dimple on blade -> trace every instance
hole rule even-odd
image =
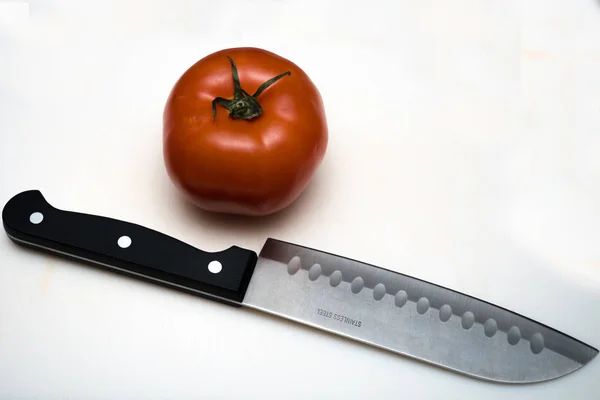
[[[244,305],[350,338],[475,377],[501,382],[528,383],[558,378],[578,369],[590,361],[598,352],[593,348],[560,332],[516,313],[464,294],[405,275],[336,255],[269,238],[262,250],[244,300]]]

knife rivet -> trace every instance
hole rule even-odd
[[[120,238],[119,236],[117,243],[119,247],[124,248],[128,248],[132,243],[132,241],[130,237],[128,236],[121,236]]]
[[[44,218],[42,213],[38,212],[35,212],[31,214],[29,219],[32,224],[38,224],[42,222],[43,218]]]
[[[208,265],[208,269],[211,273],[216,274],[222,271],[222,264],[218,261],[216,260],[212,260]]]

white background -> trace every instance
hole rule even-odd
[[[561,1],[453,0],[403,1],[310,1],[302,0],[204,1],[194,0],[0,1],[0,202],[23,190],[38,188],[55,207],[121,218],[157,229],[206,250],[219,250],[233,244],[259,250],[266,237],[276,237],[360,259],[457,289],[510,308],[600,348],[600,2],[593,0]],[[30,399],[339,398],[474,399],[598,399],[600,359],[566,377],[545,384],[518,386],[488,384],[246,310],[236,309],[17,247],[5,237],[0,242],[0,399]],[[286,211],[265,219],[222,217],[200,212],[182,201],[166,176],[161,153],[161,116],[167,95],[179,75],[196,60],[218,49],[256,45],[293,60],[311,76],[324,98],[331,136],[326,158],[306,193]]]

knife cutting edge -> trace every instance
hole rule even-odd
[[[61,210],[50,205],[38,189],[18,193],[6,203],[2,213],[4,229],[11,240],[20,245],[54,253],[103,268],[235,306],[252,308],[484,380],[507,383],[534,383],[559,378],[577,370],[591,361],[599,353],[596,349],[552,328],[493,304],[419,279],[337,255],[269,238],[259,253],[236,246],[217,252],[205,252],[170,236],[136,224],[105,217]]]

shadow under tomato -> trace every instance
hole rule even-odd
[[[259,250],[267,237],[273,237],[277,232],[298,224],[322,202],[317,199],[326,194],[323,174],[316,173],[311,182],[303,192],[292,204],[276,213],[261,217],[211,212],[201,209],[188,200],[172,186],[168,189],[172,192],[173,206],[178,208],[184,218],[190,221],[204,231],[209,231],[216,235],[229,237],[238,245],[252,246],[255,250]]]

